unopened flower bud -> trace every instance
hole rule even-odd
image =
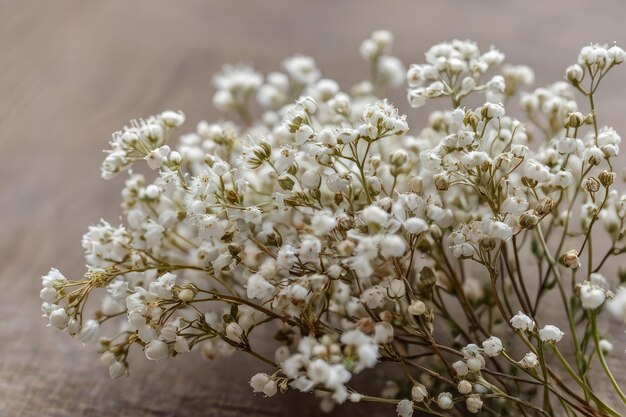
[[[537,225],[539,221],[538,215],[537,217],[532,210],[528,210],[520,215],[519,220],[519,222],[520,226],[526,229],[530,230],[534,229]]]
[[[447,392],[444,392],[439,394],[436,400],[437,405],[442,409],[447,410],[453,408],[454,404],[453,398],[451,394]]]
[[[424,401],[424,400],[428,398],[428,392],[425,386],[420,383],[416,383],[412,388],[411,392],[411,396],[414,401],[419,403]]]
[[[566,79],[572,83],[572,84],[576,85],[581,82],[584,76],[584,71],[583,69],[580,65],[576,64],[569,66],[566,70]]]
[[[379,195],[382,189],[382,184],[380,179],[376,177],[370,177],[368,178],[367,179],[367,184],[369,192],[371,195],[375,196]]]
[[[435,178],[435,186],[437,190],[442,191],[447,191],[449,187],[449,182],[445,179],[443,175],[436,175]]]
[[[473,388],[472,384],[468,381],[466,380],[462,380],[457,384],[457,389],[459,393],[465,395],[471,393]]]
[[[408,310],[409,314],[417,316],[423,315],[427,310],[427,306],[426,305],[423,301],[419,300],[415,300],[411,302],[412,303],[408,306]]]
[[[409,180],[409,187],[412,192],[419,194],[422,192],[423,188],[423,180],[422,178],[418,176],[419,177],[410,177]]]
[[[399,167],[405,164],[408,160],[408,153],[402,149],[395,151],[391,156],[390,160],[392,165]]]
[[[482,410],[483,402],[478,394],[474,394],[469,396],[468,396],[466,400],[466,406],[469,412],[472,413],[478,413]]]
[[[179,301],[180,300],[184,302],[188,302],[192,300],[195,296],[195,295],[194,291],[188,288],[183,288],[178,294]]]
[[[561,258],[561,262],[567,267],[571,269],[577,269],[581,266],[578,254],[579,253],[575,250],[568,250]]]
[[[554,200],[548,197],[542,199],[537,205],[536,209],[535,209],[538,215],[543,216],[547,215],[551,213],[554,207]]]
[[[420,284],[426,287],[432,287],[436,282],[436,278],[431,268],[427,267],[423,267],[420,272]]]
[[[393,315],[390,311],[384,310],[386,311],[382,311],[379,315],[380,319],[384,322],[391,322],[393,319]]]
[[[566,119],[565,127],[576,128],[581,127],[584,123],[584,118],[585,118],[583,114],[579,112],[573,112],[568,115]]]
[[[369,335],[373,334],[375,322],[369,317],[365,317],[367,318],[361,318],[358,323],[357,328],[362,332],[368,335]]]

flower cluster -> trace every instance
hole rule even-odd
[[[408,68],[391,53],[393,35],[379,30],[361,44],[360,53],[369,64],[370,77],[347,92],[322,74],[312,58],[299,55],[285,60],[281,70],[263,76],[250,66],[226,66],[215,78],[214,105],[238,121],[202,122],[173,143],[172,131],[186,121],[183,113],[171,111],[136,121],[114,134],[101,172],[105,180],[129,170],[122,194],[123,224],[116,226],[104,221],[89,227],[82,241],[88,268],[83,278],[72,281],[53,268],[42,279],[42,312],[51,325],[86,343],[95,341],[112,378],[128,374],[130,349],[141,349],[149,360],[161,360],[196,350],[209,360],[238,351],[254,356],[262,364],[249,381],[254,392],[269,396],[292,389],[321,395],[323,410],[346,401],[375,401],[394,404],[399,416],[410,417],[415,410],[440,416],[469,414],[618,416],[620,412],[593,390],[589,369],[600,366],[620,399],[626,399],[607,359],[613,345],[603,323],[605,309],[626,322],[626,290],[603,267],[626,250],[626,195],[618,191],[615,168],[621,140],[615,129],[599,124],[593,95],[609,70],[624,61],[624,50],[594,44],[584,48],[562,82],[522,93],[535,77],[527,66],[502,65],[505,56],[494,48],[482,53],[475,42],[456,40],[435,45],[426,53],[425,62]],[[432,112],[424,129],[410,131],[406,116],[381,95],[407,80],[409,105],[423,106],[429,98],[449,97],[452,109]],[[384,362],[396,367],[386,385],[355,389],[357,377]],[[257,347],[257,333],[275,335],[273,352]],[[151,178],[131,171],[132,164],[145,162],[156,174]],[[509,99],[520,101],[519,119],[504,108]],[[101,294],[93,317],[87,313],[94,294]],[[476,107],[465,104],[467,96],[478,97],[485,103]],[[607,247],[593,244],[598,234],[607,235]],[[566,340],[574,351],[571,357],[559,350]]]

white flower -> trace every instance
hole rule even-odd
[[[438,395],[438,396],[436,400],[437,405],[442,409],[446,410],[451,409],[452,409],[454,405],[453,398],[452,394],[448,392],[443,392]]]
[[[584,282],[578,286],[579,295],[583,308],[588,309],[596,309],[604,303],[606,299],[606,295],[605,291],[601,288],[589,282]]]
[[[544,165],[534,160],[531,159],[526,161],[525,169],[524,172],[525,176],[535,181],[540,182],[547,181],[550,177],[550,172],[548,168]]]
[[[311,57],[296,55],[284,61],[283,66],[290,77],[299,84],[310,84],[316,81],[320,78],[321,74],[317,68],[314,61]]]
[[[49,316],[49,322],[52,326],[62,330],[68,326],[69,318],[67,312],[64,308],[58,307],[52,311]]]
[[[539,364],[539,360],[536,354],[529,352],[524,357],[520,362],[521,365],[526,368],[534,368],[538,366]]]
[[[412,388],[411,391],[411,396],[413,400],[414,401],[419,403],[424,401],[428,396],[428,392],[426,388],[423,384],[417,383],[415,383]]]
[[[238,343],[242,341],[243,331],[243,330],[238,323],[234,322],[230,322],[226,327],[225,332],[227,337],[232,340]]]
[[[98,332],[100,325],[97,320],[88,320],[83,326],[79,332],[78,337],[81,342],[85,344],[90,342]]]
[[[412,416],[414,411],[413,408],[413,402],[407,399],[403,399],[397,404],[396,411],[399,417],[410,417]]]
[[[250,381],[250,384],[254,392],[260,392],[264,393],[267,397],[271,397],[277,393],[277,382],[269,378],[267,374],[263,373],[258,373],[254,375]]]
[[[490,232],[491,236],[497,239],[504,240],[509,240],[513,235],[513,231],[511,227],[504,223],[499,221],[495,221],[491,223]]]
[[[472,413],[478,413],[482,410],[483,402],[478,394],[472,394],[474,395],[469,395],[466,399],[466,406],[469,412]]]
[[[318,211],[313,216],[311,220],[311,226],[315,235],[319,237],[324,236],[331,232],[336,226],[336,218],[331,213]]]
[[[371,205],[365,208],[362,213],[363,218],[366,223],[371,223],[376,225],[381,226],[385,225],[388,219],[388,214],[383,210],[379,207]]]
[[[381,255],[386,258],[395,257],[399,257],[403,255],[406,250],[406,244],[403,238],[397,235],[393,234],[389,234],[384,237],[380,243]]]
[[[162,112],[160,116],[163,121],[165,125],[172,128],[177,127],[183,124],[185,120],[185,116],[183,112],[179,111],[172,111],[171,110]]]
[[[607,355],[611,353],[613,349],[613,344],[609,341],[605,339],[601,339],[599,343],[599,347],[603,354]]]
[[[499,355],[503,349],[502,343],[500,339],[494,336],[492,336],[486,340],[482,343],[484,351],[487,356],[493,357]]]
[[[427,311],[427,307],[425,303],[423,301],[419,300],[414,300],[416,301],[412,301],[407,310],[408,310],[409,314],[419,316],[423,314]]]
[[[466,380],[461,380],[457,385],[457,389],[459,393],[465,395],[471,393],[473,389],[472,383]]]
[[[167,159],[168,153],[169,155],[170,150],[169,146],[165,145],[151,151],[145,158],[149,167],[154,170],[160,168]]]
[[[428,230],[428,225],[426,221],[420,218],[412,217],[405,220],[404,225],[408,232],[412,234],[417,234],[422,233]]]
[[[616,318],[626,323],[626,287],[620,286],[617,290],[614,298],[607,302],[607,310]]]
[[[154,293],[155,293],[160,297],[166,299],[172,298],[172,289],[176,282],[177,276],[169,272],[164,274],[155,281],[150,284],[149,290]]]
[[[109,365],[108,371],[109,371],[110,378],[115,379],[119,378],[125,374],[126,372],[126,366],[122,363],[118,361],[115,361]]]
[[[261,275],[257,273],[250,276],[246,285],[248,298],[256,298],[262,300],[266,300],[272,297],[276,291],[276,288],[270,283]]]
[[[511,325],[516,329],[529,332],[533,330],[535,326],[535,322],[531,318],[520,311],[510,320]]]
[[[160,340],[151,340],[145,347],[145,356],[150,360],[159,360],[167,358],[169,354],[169,349],[168,344]]]
[[[453,363],[452,366],[456,372],[459,377],[463,377],[469,373],[469,369],[468,366],[465,361],[460,360]]]
[[[393,328],[391,324],[386,322],[377,322],[374,328],[374,341],[379,344],[383,344],[390,343],[393,339],[394,332]]]
[[[541,329],[539,331],[539,335],[540,339],[544,342],[550,342],[554,343],[559,342],[562,338],[564,334],[559,328],[553,325],[546,325]]]
[[[571,186],[574,182],[573,176],[570,172],[566,171],[560,171],[553,175],[550,181],[551,185],[558,188],[565,189]]]

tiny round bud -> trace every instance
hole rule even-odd
[[[471,393],[472,391],[473,386],[472,385],[469,381],[465,380],[462,380],[458,383],[457,388],[458,392],[463,395]]]
[[[519,218],[519,224],[525,229],[531,230],[535,228],[539,222],[539,217],[538,217],[534,214],[532,210],[529,210],[522,213]]]
[[[192,301],[195,296],[195,295],[194,291],[188,288],[184,288],[179,292],[178,297],[181,301],[186,302]]]
[[[152,184],[147,186],[145,190],[146,194],[146,197],[150,199],[155,199],[159,196],[160,192],[160,191],[157,185]]]
[[[439,394],[436,400],[437,405],[442,409],[447,410],[453,408],[454,404],[452,395],[448,392],[444,392]]]
[[[578,254],[579,253],[575,250],[568,250],[561,258],[561,262],[567,267],[571,269],[577,269],[581,266]]]
[[[607,355],[611,353],[613,349],[613,344],[609,341],[605,339],[601,339],[599,343],[600,350],[602,351],[604,355]]]
[[[483,402],[480,397],[479,395],[475,394],[467,397],[466,402],[466,406],[469,412],[472,413],[479,413],[481,410],[483,406]]]
[[[408,306],[408,310],[409,314],[413,315],[418,316],[425,314],[427,310],[427,306],[426,305],[423,301],[419,300],[415,300],[411,302],[412,303]]]
[[[382,311],[379,315],[380,319],[384,322],[391,322],[393,319],[393,315],[390,311],[384,310],[386,311]]]
[[[411,393],[412,399],[416,402],[422,402],[426,399],[428,398],[428,392],[425,386],[419,383],[416,383],[412,388]]]
[[[447,191],[449,188],[449,184],[447,180],[445,179],[443,175],[436,175],[435,178],[435,186],[437,190],[442,191]]]
[[[572,84],[576,85],[581,82],[584,76],[584,71],[583,69],[580,65],[576,64],[569,66],[566,70],[566,79],[572,83]]]
[[[405,164],[408,160],[408,154],[405,150],[401,149],[399,149],[392,154],[390,160],[391,164],[397,167],[399,167]]]
[[[169,162],[172,164],[177,166],[181,164],[182,162],[182,158],[181,154],[177,151],[172,151],[169,155]]]

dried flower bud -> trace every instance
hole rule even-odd
[[[442,191],[447,191],[449,187],[449,182],[445,179],[444,175],[436,175],[435,178],[435,186],[437,190]]]
[[[611,171],[603,170],[598,176],[598,178],[601,184],[606,188],[613,184],[613,181],[614,183],[616,177],[616,173]]]
[[[562,264],[571,269],[578,269],[581,265],[578,254],[579,253],[575,250],[568,250],[561,258],[561,260]]]
[[[420,284],[424,286],[425,287],[431,287],[435,285],[436,281],[436,277],[431,268],[427,267],[423,267],[420,272]]]
[[[539,217],[534,214],[533,210],[528,210],[521,214],[519,218],[519,222],[520,226],[526,229],[530,230],[534,229],[537,225],[539,221]]]
[[[295,185],[295,181],[288,175],[284,175],[278,178],[278,183],[283,190],[291,191]]]
[[[543,199],[537,204],[537,205],[535,209],[538,215],[541,216],[545,216],[551,213],[555,205],[554,200],[548,197],[547,197]]]
[[[369,317],[364,317],[366,318],[361,318],[358,323],[357,328],[364,333],[368,335],[370,335],[374,333],[374,327],[375,323],[374,320]]]
[[[585,181],[584,186],[587,191],[591,193],[595,193],[599,191],[600,186],[600,182],[596,179],[593,177],[588,177]]]
[[[408,183],[410,191],[417,194],[421,194],[423,189],[423,180],[421,177],[417,176],[413,176],[409,178]]]
[[[565,127],[574,128],[578,128],[583,125],[585,120],[585,116],[581,113],[579,112],[573,112],[568,115],[566,119],[565,126]]]
[[[384,310],[386,311],[382,311],[379,315],[379,318],[384,322],[391,322],[393,319],[393,315],[390,311]]]

